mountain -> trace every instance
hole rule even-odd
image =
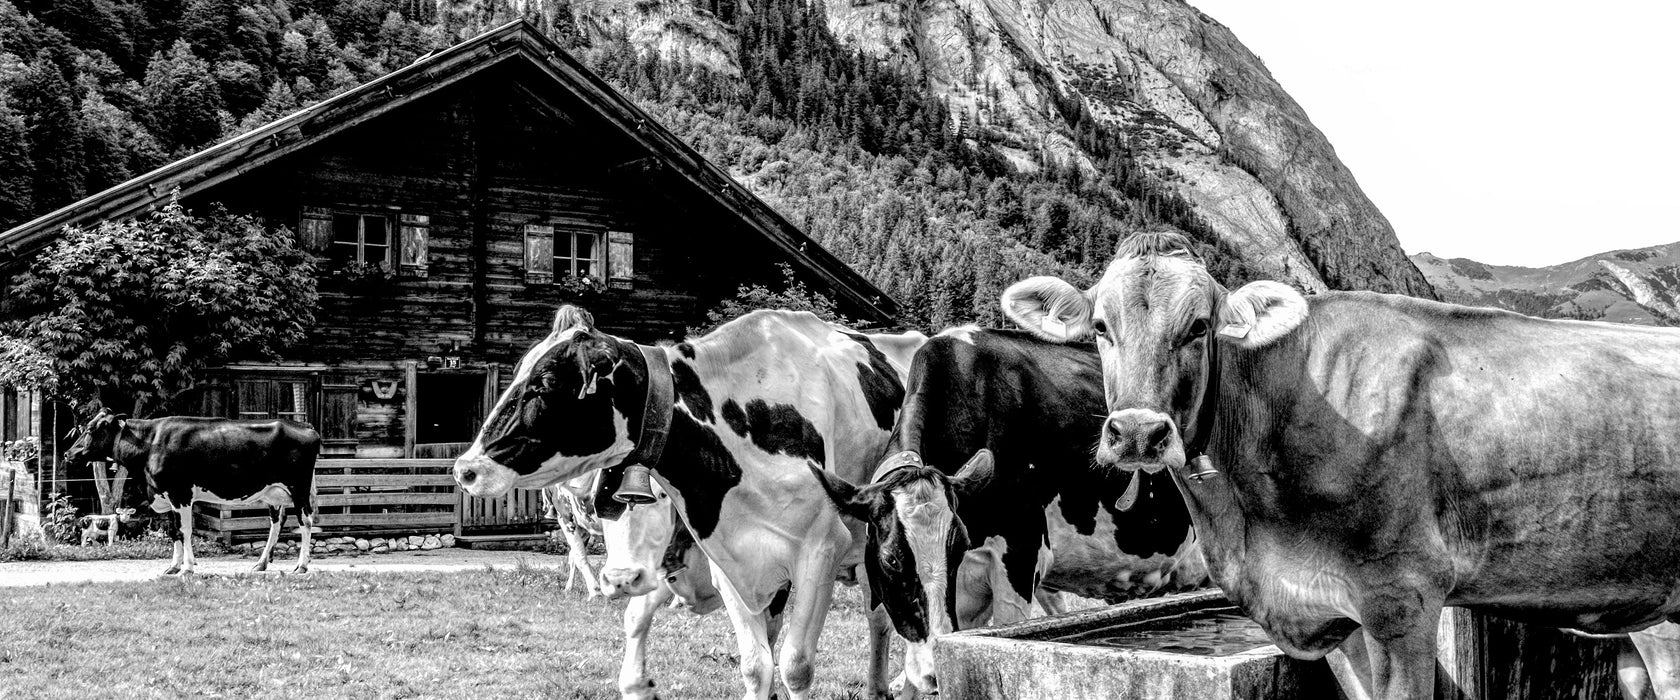
[[[1424,252],[1410,257],[1435,288],[1443,300],[1472,305],[1492,306],[1540,317],[1608,321],[1648,325],[1680,326],[1680,242],[1646,248],[1612,251],[1553,266],[1537,268],[1489,265],[1463,258],[1446,259]]]
[[[1298,105],[1227,27],[1179,0],[939,0],[923,3],[851,1],[823,4],[827,28],[840,43],[912,72],[950,111],[952,129],[971,142],[991,147],[1020,172],[1033,173],[1046,163],[1069,164],[1088,170],[1103,167],[1103,157],[1079,142],[1082,130],[1112,133],[1137,161],[1140,180],[1186,202],[1197,224],[1245,262],[1251,274],[1290,282],[1304,289],[1355,288],[1433,296],[1423,276],[1405,259],[1391,228]],[[668,0],[596,0],[570,6],[579,17],[625,30],[636,45],[665,56],[702,57],[719,72],[739,74],[715,0],[707,8]],[[746,2],[721,14],[753,12]]]
[[[901,302],[905,323],[925,330],[966,322],[1000,323],[996,300],[1004,285],[1028,275],[1053,274],[1087,285],[1101,272],[1119,239],[1135,230],[1167,228],[1185,232],[1227,285],[1270,277],[1309,290],[1359,288],[1434,297],[1434,290],[1401,251],[1389,225],[1302,110],[1228,29],[1180,0],[932,0],[920,3],[804,0],[53,0],[0,0],[0,228],[21,221],[408,64],[419,57],[519,16],[532,20],[600,75]]]

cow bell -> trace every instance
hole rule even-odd
[[[656,500],[651,490],[651,472],[645,465],[633,464],[626,467],[621,483],[613,495],[615,500],[632,506],[653,504]]]

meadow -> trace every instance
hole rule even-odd
[[[523,567],[462,573],[370,573],[320,572],[303,575],[198,576],[127,583],[0,588],[0,698],[82,697],[167,698],[188,697],[288,698],[295,697],[418,698],[498,697],[617,698],[616,681],[622,650],[622,604],[563,592],[564,573],[556,570]],[[650,633],[649,669],[666,699],[739,697],[736,646],[722,610],[703,616],[663,609]],[[864,698],[867,649],[864,591],[841,586],[821,639],[816,698]]]

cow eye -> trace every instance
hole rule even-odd
[[[1106,322],[1100,319],[1097,319],[1092,322],[1093,331],[1098,338],[1105,340],[1109,338],[1108,328]]]
[[[1207,333],[1208,327],[1208,322],[1204,319],[1196,319],[1190,325],[1187,334],[1187,341],[1202,337]]]

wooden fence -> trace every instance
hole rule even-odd
[[[451,473],[452,459],[324,459],[317,461],[315,491],[316,525],[327,533],[365,535],[452,532],[456,534],[515,529],[534,531],[543,513],[540,491],[516,489],[500,499],[469,498],[460,492]],[[270,523],[266,509],[203,500],[196,507],[195,526],[209,536],[228,542],[265,538]],[[286,531],[290,532],[296,521],[289,518]]]

